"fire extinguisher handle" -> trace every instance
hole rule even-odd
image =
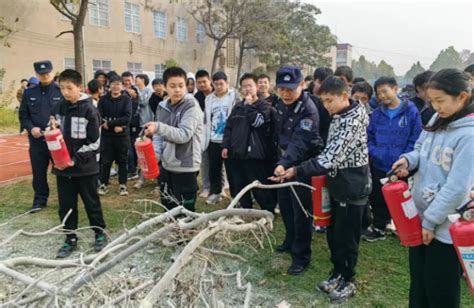
[[[464,204],[460,206],[456,209],[456,212],[462,216],[464,216],[464,214],[471,211],[472,209],[469,208],[469,204],[474,201],[474,199],[471,198],[469,201]],[[470,217],[470,213],[466,215],[469,215]]]

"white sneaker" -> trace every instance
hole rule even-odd
[[[134,185],[133,187],[136,189],[138,189],[142,188],[143,184],[144,186],[144,181],[143,179],[139,179]]]
[[[206,202],[207,204],[212,205],[217,203],[221,201],[222,200],[222,196],[219,194],[211,194],[213,195],[209,196]]]
[[[226,191],[223,189],[220,195],[222,198],[228,198]]]
[[[102,195],[106,195],[107,194],[109,190],[107,186],[108,185],[102,184],[101,184],[98,189],[98,194],[104,196]]]
[[[204,198],[208,198],[210,193],[209,190],[203,190],[199,195],[199,197]]]
[[[127,186],[123,184],[122,183],[119,187],[119,192],[120,196],[128,196]]]

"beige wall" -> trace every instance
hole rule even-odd
[[[91,25],[87,15],[84,30],[85,37],[86,80],[92,79],[92,60],[110,60],[113,69],[120,73],[127,69],[127,62],[140,62],[144,71],[155,71],[155,64],[160,64],[171,58],[175,59],[179,64],[188,70],[194,72],[199,68],[205,68],[210,70],[214,48],[214,43],[206,36],[204,44],[198,44],[196,40],[196,23],[186,11],[187,6],[175,3],[170,4],[170,0],[126,0],[140,6],[141,33],[129,33],[125,31],[124,8],[124,0],[108,0],[109,6],[109,27],[102,27]],[[6,25],[13,25],[14,33],[8,37],[7,42],[11,47],[0,46],[0,68],[4,68],[6,72],[3,81],[3,89],[4,95],[12,85],[16,90],[20,80],[34,75],[32,63],[39,60],[49,59],[53,63],[54,71],[59,72],[64,69],[64,58],[74,58],[72,34],[66,34],[58,38],[54,38],[58,33],[71,29],[70,22],[61,17],[62,15],[54,9],[48,0],[0,0],[0,16],[5,18]],[[167,31],[165,40],[155,37],[153,33],[153,10],[165,11],[167,16]],[[176,28],[175,23],[178,16],[187,18],[188,24],[188,41],[183,43],[176,40]],[[231,84],[235,84],[237,67],[228,67],[225,63],[223,68],[230,78]],[[243,72],[251,70],[256,64],[254,59],[246,59],[244,63]],[[19,22],[14,22],[17,17]]]

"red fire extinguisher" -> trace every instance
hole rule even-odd
[[[320,227],[328,227],[331,222],[331,207],[330,202],[329,193],[326,182],[326,176],[313,176],[311,179],[312,183],[312,187],[316,188],[312,192],[313,205],[314,225]]]
[[[48,149],[49,149],[54,165],[60,168],[65,168],[69,166],[72,162],[66,145],[62,134],[60,130],[54,126],[52,126],[53,128],[45,132],[44,134]]]
[[[152,139],[142,136],[136,139],[135,148],[137,153],[138,163],[140,167],[142,174],[145,179],[152,179],[156,178],[160,175],[158,164],[153,146]]]
[[[421,220],[419,216],[413,200],[407,183],[403,181],[398,180],[393,171],[388,173],[389,179],[382,187],[382,192],[388,208],[397,230],[401,245],[409,247],[419,246],[423,244],[422,237],[422,231]]]
[[[453,242],[453,243],[467,280],[472,294],[474,295],[474,209],[468,209],[468,205],[472,200],[456,210],[461,216],[461,218],[452,224],[449,229]]]

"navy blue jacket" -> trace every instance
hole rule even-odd
[[[39,85],[25,90],[20,106],[19,113],[19,117],[21,128],[27,129],[31,140],[36,139],[32,137],[30,132],[33,127],[38,127],[43,131],[47,126],[53,109],[59,102],[63,100],[63,97],[57,84],[54,82],[46,86]]]
[[[285,105],[280,98],[276,104],[275,123],[275,131],[277,138],[279,157],[278,165],[282,165],[286,169],[297,165],[318,154],[323,147],[323,143],[319,134],[319,116],[318,111],[314,103],[306,92],[303,92],[299,99],[289,106]]]
[[[406,99],[401,99],[402,106],[398,114],[392,120],[386,113],[387,107],[383,104],[373,111],[371,115],[368,131],[368,140],[369,154],[373,167],[380,171],[387,172],[390,170],[394,162],[399,159],[400,155],[412,151],[415,143],[421,132],[422,127],[420,115],[414,103]]]

